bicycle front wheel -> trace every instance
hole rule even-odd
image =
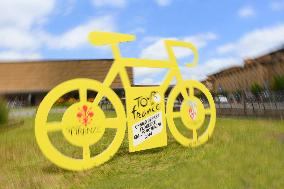
[[[194,147],[202,144],[208,141],[212,134],[215,126],[216,118],[216,111],[214,101],[208,89],[201,83],[197,81],[191,80],[187,80],[175,86],[171,92],[168,99],[167,106],[167,122],[170,130],[173,136],[178,142],[184,146],[189,146]],[[179,107],[175,107],[175,103],[179,97],[182,101]],[[184,132],[184,126],[186,129]]]

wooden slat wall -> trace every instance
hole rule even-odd
[[[48,91],[60,83],[67,80],[77,78],[88,78],[103,81],[109,69],[112,64],[113,60],[68,60],[64,61],[49,61],[27,62],[18,62],[0,63],[0,94],[11,93],[34,92],[46,92]],[[111,87],[114,88],[121,88],[122,85],[118,76]],[[127,71],[132,84],[133,82],[133,72],[132,68],[127,68]]]
[[[235,68],[230,68],[220,71],[219,73],[213,74],[209,77],[214,86],[214,90],[216,93],[219,89],[219,86],[222,86],[223,90],[230,92],[234,92],[238,89],[243,89],[249,91],[252,85],[256,83],[264,87],[264,83],[268,83],[270,87],[273,85],[275,76],[284,76],[284,48],[273,52],[259,57],[258,58],[245,60],[245,63],[243,67]]]

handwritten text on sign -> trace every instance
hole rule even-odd
[[[137,123],[132,126],[133,132],[134,142],[134,146],[136,146],[138,145],[147,139],[161,132],[163,127],[162,122],[162,112],[160,111],[149,117]]]

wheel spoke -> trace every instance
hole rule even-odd
[[[59,131],[63,129],[62,124],[61,122],[48,122],[50,123],[46,123],[46,128],[47,132],[54,132]]]
[[[193,129],[193,141],[196,142],[197,140],[197,130],[195,129]]]
[[[205,114],[208,115],[212,114],[211,113],[211,109],[210,108],[206,108],[205,110]]]
[[[186,88],[184,88],[181,92],[184,99],[185,100],[187,100],[189,96],[188,95]]]
[[[113,128],[118,129],[116,128],[120,127],[121,120],[117,117],[112,117],[114,118],[107,118],[105,119],[105,123],[104,124],[105,128]]]
[[[195,87],[191,86],[189,88],[189,97],[193,97],[194,95],[194,88]]]
[[[179,112],[173,112],[173,118],[176,118],[181,117],[181,113]]]
[[[104,92],[103,90],[102,90],[98,92],[93,102],[94,105],[98,105],[101,100],[103,96]]]
[[[90,157],[90,150],[89,145],[85,145],[84,147],[83,145],[83,159],[85,160],[90,159],[91,155]]]
[[[79,91],[79,97],[81,102],[86,102],[87,100],[87,89],[85,88],[80,88]]]

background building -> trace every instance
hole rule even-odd
[[[239,90],[250,91],[252,85],[257,84],[261,86],[265,89],[268,89],[272,87],[274,80],[275,76],[284,76],[284,47],[282,49],[275,51],[263,56],[253,59],[249,59],[245,60],[243,67],[232,67],[211,75],[204,82],[208,87],[210,89],[216,93],[221,92],[226,92],[230,93]]]
[[[5,97],[9,101],[16,101],[24,104],[25,105],[36,105],[41,101],[48,91],[49,91],[54,87],[64,81],[76,78],[88,78],[97,80],[102,82],[107,74],[108,70],[114,61],[110,59],[105,59],[101,60],[59,60],[37,61],[13,62],[4,62],[0,63],[0,95]],[[117,92],[122,91],[122,85],[118,76],[111,87]],[[133,72],[132,68],[127,68],[127,70],[131,83],[133,83]]]

